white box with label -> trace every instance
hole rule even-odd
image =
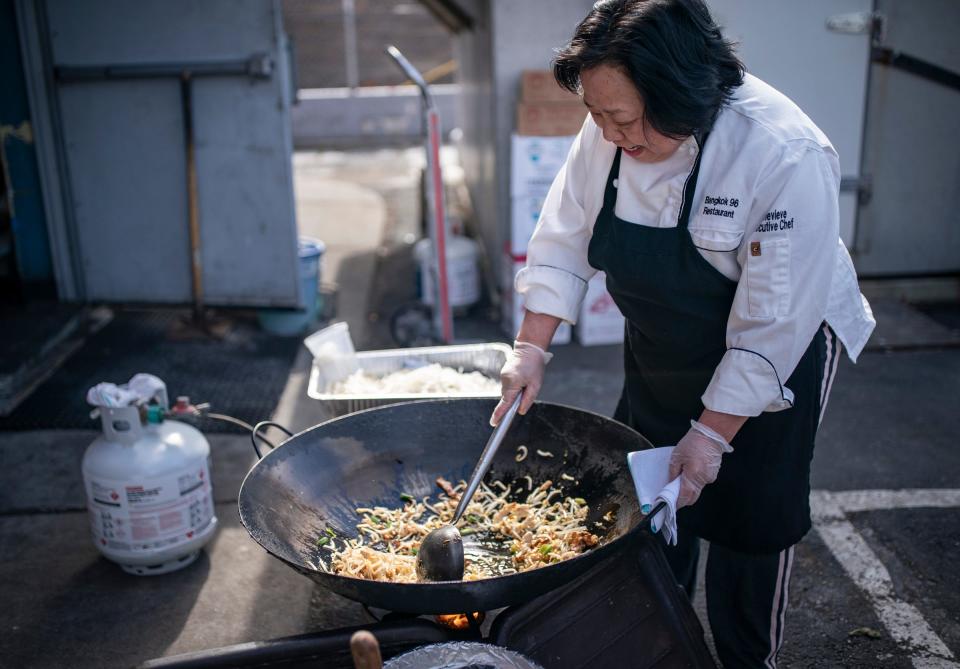
[[[511,217],[510,252],[514,257],[525,256],[529,241],[537,225],[547,192],[546,190],[540,193],[532,193],[511,197]]]
[[[589,281],[585,297],[581,306],[575,330],[576,340],[583,346],[605,345],[622,343],[624,334],[624,326],[625,320],[623,316],[607,290],[604,273],[600,272]]]
[[[510,192],[512,197],[530,194],[546,194],[565,161],[576,135],[553,137],[525,136],[513,134],[511,145],[511,179]]]

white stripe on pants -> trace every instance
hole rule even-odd
[[[779,553],[778,578],[771,607],[770,630],[770,652],[763,665],[769,669],[777,669],[777,656],[783,643],[784,623],[785,612],[788,606],[789,582],[793,564],[794,546]]]
[[[832,386],[837,370],[842,351],[842,345],[829,326],[825,323],[823,326],[823,331],[825,336],[826,356],[820,395],[820,412],[818,421],[818,425],[821,423],[825,412]]]

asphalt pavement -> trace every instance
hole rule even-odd
[[[122,667],[154,658],[370,621],[361,606],[321,590],[262,551],[238,523],[235,500],[241,480],[255,459],[246,436],[212,434],[214,486],[221,528],[198,562],[180,572],[158,577],[132,577],[101,557],[90,540],[78,462],[95,431],[50,431],[0,433],[0,594],[0,667]],[[797,548],[781,666],[794,667],[889,667],[934,666],[931,650],[953,655],[935,666],[955,666],[960,647],[960,575],[954,563],[960,544],[960,456],[955,437],[956,397],[960,396],[960,349],[943,348],[900,352],[868,351],[856,366],[843,361],[818,441],[813,470],[814,491],[900,491],[900,499],[874,499],[879,493],[855,503],[845,518],[854,533],[845,539],[868,549],[867,557],[837,548],[835,539],[821,533],[822,520]],[[615,405],[620,379],[620,346],[584,348],[572,345],[557,348],[541,398],[609,414]],[[325,419],[324,407],[306,397],[308,358],[302,354],[295,365],[274,417],[298,429]],[[883,570],[890,592],[846,570],[852,565]],[[889,617],[906,604],[915,614],[902,624]],[[931,490],[942,497],[924,499]]]
[[[960,574],[954,559],[960,552],[960,450],[957,439],[957,399],[960,395],[960,349],[953,344],[957,304],[945,308],[946,318],[925,321],[909,305],[885,303],[875,344],[855,365],[842,361],[819,437],[813,465],[815,528],[796,549],[781,667],[960,667]],[[261,550],[239,523],[235,501],[243,477],[256,460],[246,435],[211,434],[213,484],[220,530],[196,563],[178,572],[154,577],[129,576],[100,555],[90,539],[79,461],[96,430],[34,430],[0,432],[0,667],[126,667],[157,658],[371,621],[361,606],[323,590]],[[541,398],[606,414],[613,412],[622,381],[620,346],[583,347],[573,344],[556,348]],[[389,307],[377,302],[380,286],[396,281],[396,274],[376,272],[382,237],[371,236],[367,248],[344,246],[336,264],[341,273],[326,279],[340,282],[339,302],[361,349],[382,344]],[[301,349],[273,417],[297,430],[324,420],[330,414],[306,395],[310,359]],[[459,322],[459,331],[470,338],[505,339],[481,312]],[[375,199],[366,198],[367,211],[379,212]],[[694,604],[703,614],[702,593]],[[345,279],[363,273],[363,281]]]

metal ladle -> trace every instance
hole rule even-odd
[[[418,551],[416,561],[416,571],[420,581],[449,581],[462,580],[465,568],[463,542],[459,531],[455,526],[465,511],[477,488],[489,469],[495,455],[519,408],[523,394],[521,390],[491,435],[470,478],[457,506],[450,524],[432,530],[423,540]]]

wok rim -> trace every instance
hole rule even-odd
[[[244,515],[241,502],[247,482],[254,473],[258,466],[291,441],[316,429],[362,414],[380,411],[392,407],[420,404],[432,404],[491,398],[463,397],[430,398],[373,407],[341,416],[337,416],[295,433],[258,460],[245,475],[238,494],[238,511],[242,525],[252,539],[272,556],[299,572],[312,577],[316,575],[352,582],[369,584],[374,583],[393,588],[412,588],[443,589],[452,586],[469,587],[473,584],[503,583],[507,579],[559,565],[579,565],[579,561],[600,559],[596,556],[605,555],[612,546],[623,540],[633,539],[643,531],[643,519],[618,537],[593,549],[559,562],[514,573],[467,581],[457,580],[422,582],[402,582],[367,579],[325,571],[308,563],[302,564],[295,563],[280,555],[264,544],[252,531]],[[644,450],[655,448],[650,441],[635,429],[613,418],[587,409],[559,403],[538,401],[534,404],[569,409],[613,422],[637,436],[647,446]],[[638,499],[637,508],[641,508]]]

